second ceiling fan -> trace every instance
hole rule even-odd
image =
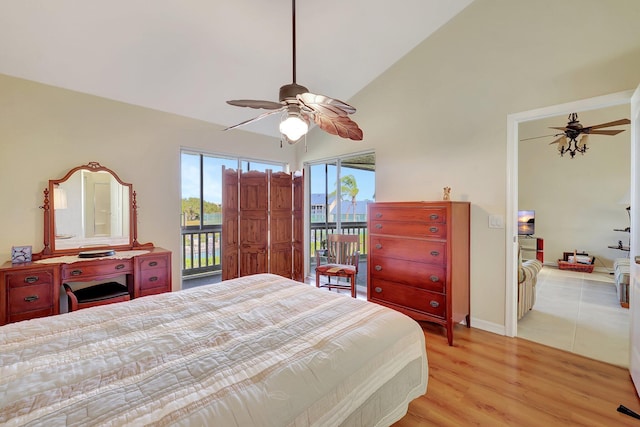
[[[558,150],[561,156],[568,152],[572,159],[576,153],[584,154],[588,148],[587,145],[589,135],[607,135],[611,136],[616,135],[624,131],[624,129],[604,129],[602,128],[630,124],[630,119],[621,119],[596,125],[588,126],[583,126],[578,119],[578,113],[571,113],[568,117],[568,122],[566,126],[562,127],[551,127],[549,128],[562,131],[561,133],[525,139],[525,140],[541,138],[549,136],[553,136],[560,137],[549,143],[549,145],[558,144]]]
[[[292,0],[292,29],[293,51],[293,82],[280,87],[279,96],[279,102],[264,100],[248,100],[244,99],[227,101],[229,105],[269,110],[258,116],[229,127],[224,130],[230,130],[278,113],[284,115],[280,124],[280,131],[286,141],[290,144],[295,144],[301,137],[307,133],[311,120],[325,132],[345,138],[358,141],[363,139],[363,131],[348,116],[356,112],[355,108],[345,102],[322,95],[311,93],[307,88],[296,83],[296,27],[295,0]]]

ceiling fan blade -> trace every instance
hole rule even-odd
[[[312,111],[320,113],[327,117],[345,117],[349,114],[355,113],[356,109],[350,105],[342,101],[325,96],[306,92],[295,96],[302,105]]]
[[[255,109],[266,109],[273,110],[281,108],[284,105],[278,102],[262,100],[231,100],[226,102],[234,106],[254,108]]]
[[[321,114],[314,114],[314,122],[323,130],[333,135],[336,135],[341,137],[359,141],[363,139],[363,132],[354,121],[347,117],[328,117]]]
[[[567,127],[550,127],[550,129],[555,129],[565,131],[569,130],[568,129]]]
[[[557,136],[560,134],[548,134],[550,135],[545,135],[534,137],[526,138],[518,140],[520,141],[526,141],[536,139],[544,138],[552,136]]]
[[[621,119],[614,121],[605,123],[592,126],[589,126],[588,129],[598,129],[604,127],[616,126],[630,124],[630,120],[628,119]]]
[[[618,133],[624,132],[624,128],[619,130],[594,130],[583,132],[583,133],[587,134],[606,135],[611,135],[609,136],[620,134]]]
[[[280,108],[277,110],[271,110],[263,113],[258,116],[253,118],[223,129],[224,131],[229,130],[248,124],[252,122],[257,121],[270,115],[278,113],[285,110],[288,107],[280,105]]]

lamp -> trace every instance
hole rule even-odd
[[[66,191],[58,186],[57,185],[54,189],[54,209],[67,209],[67,198]]]
[[[279,130],[286,138],[289,143],[293,144],[299,140],[304,135],[308,132],[309,125],[308,124],[308,120],[306,116],[302,114],[299,107],[294,105],[290,105],[279,126]]]
[[[54,206],[54,210],[67,209],[67,195],[64,189],[59,187],[59,184],[56,184],[54,188],[53,199]],[[54,232],[55,238],[64,238],[65,236],[57,233],[57,217],[54,223]]]

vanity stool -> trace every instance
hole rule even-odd
[[[68,298],[68,304],[69,312],[76,311],[80,309],[130,300],[130,295],[127,287],[117,282],[107,282],[79,289],[74,291],[68,284],[62,284],[65,290]]]

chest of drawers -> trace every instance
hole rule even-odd
[[[469,260],[470,226],[470,204],[466,202],[443,201],[439,202],[386,202],[368,204],[369,249],[368,254],[368,299],[402,312],[417,320],[437,323],[446,327],[448,343],[453,345],[453,326],[464,319],[470,328]]]

